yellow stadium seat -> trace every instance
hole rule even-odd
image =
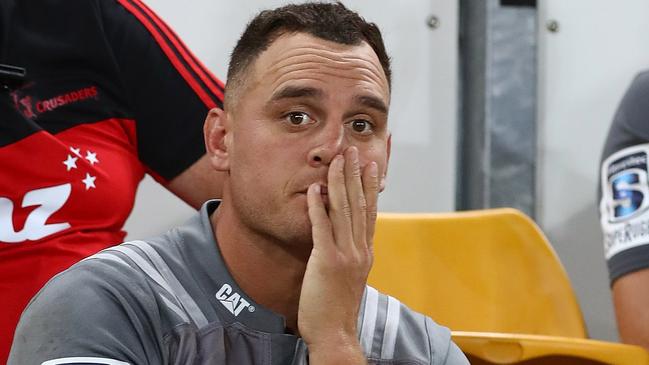
[[[587,339],[587,335],[582,315],[573,290],[566,273],[548,240],[532,220],[514,208],[495,209],[438,214],[406,213],[380,213],[377,223],[374,244],[375,262],[367,282],[381,291],[398,298],[415,310],[425,313],[437,321],[453,330],[453,338],[474,364],[649,364],[649,353],[640,347]]]

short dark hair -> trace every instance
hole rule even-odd
[[[226,94],[226,105],[232,103],[232,89],[240,87],[244,83],[244,79],[250,66],[257,58],[263,52],[280,36],[287,33],[303,32],[325,40],[347,45],[358,45],[365,41],[370,45],[378,57],[390,87],[391,83],[390,59],[386,52],[381,33],[376,24],[366,21],[357,13],[348,9],[341,2],[331,3],[311,2],[302,4],[291,4],[271,10],[264,10],[250,21],[231,54],[227,77]]]

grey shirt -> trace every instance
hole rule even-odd
[[[103,251],[82,261],[54,278],[37,294],[23,314],[17,329],[8,364],[104,364],[108,365],[175,364],[308,364],[308,351],[302,339],[286,332],[284,318],[258,304],[240,289],[227,270],[217,246],[209,217],[218,205],[217,201],[206,202],[198,214],[184,225],[152,239],[129,242]],[[367,286],[358,319],[359,338],[369,362],[379,364],[468,364],[467,359],[450,339],[450,332],[427,317],[409,309],[394,298],[382,294]]]

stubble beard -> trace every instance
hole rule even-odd
[[[282,203],[274,202],[269,203],[267,202],[251,201],[240,195],[235,194],[232,198],[234,207],[243,225],[254,235],[265,241],[269,242],[283,248],[296,257],[307,259],[310,255],[313,245],[311,225],[306,208],[302,211],[298,211],[286,209],[281,209]]]

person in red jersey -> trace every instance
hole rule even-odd
[[[221,180],[208,166],[202,141],[202,128],[205,114],[214,107],[222,108],[223,86],[190,52],[167,25],[139,0],[5,0],[0,3],[0,63],[26,68],[26,75],[21,82],[6,83],[0,90],[0,289],[2,314],[0,318],[0,363],[5,363],[20,314],[31,298],[51,277],[87,256],[124,240],[123,226],[132,209],[138,184],[146,172],[193,207],[199,207],[207,198],[221,197]]]

